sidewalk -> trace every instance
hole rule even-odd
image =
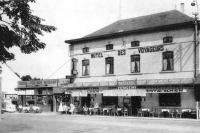
[[[155,117],[145,117],[129,116],[114,116],[98,115],[89,115],[73,114],[74,115],[66,114],[61,114],[57,112],[50,112],[34,113],[25,113],[13,112],[15,113],[11,113],[9,114],[24,115],[36,115],[49,116],[47,115],[51,116],[55,115],[60,116],[66,117],[64,116],[73,117],[87,117],[102,118],[110,118],[125,119],[136,119],[151,120],[160,120],[175,121],[187,121],[196,122],[200,122],[200,119],[196,119],[182,118],[171,118]]]

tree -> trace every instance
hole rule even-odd
[[[32,80],[32,77],[29,75],[24,75],[26,76],[22,76],[21,79],[23,81],[28,81]]]
[[[43,35],[44,31],[49,33],[56,30],[57,29],[53,26],[42,24],[43,19],[33,14],[32,10],[30,9],[30,5],[31,3],[35,3],[35,0],[0,0],[0,62],[7,62],[5,61],[14,59],[14,55],[13,53],[9,51],[9,49],[15,46],[20,48],[21,52],[27,54],[29,54],[33,52],[37,52],[40,49],[44,49],[46,45],[45,43],[40,41],[41,40],[37,37]]]

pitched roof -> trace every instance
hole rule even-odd
[[[132,31],[137,31],[146,29],[151,28],[161,27],[165,26],[181,24],[186,23],[190,23],[194,21],[195,20],[191,17],[176,10],[171,10],[169,11],[163,12],[139,17],[121,20],[115,22],[101,29],[86,36],[82,38],[70,40],[64,41],[67,43],[74,43],[83,41],[87,41],[92,40],[111,35],[114,35],[126,33]]]

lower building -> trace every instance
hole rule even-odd
[[[63,93],[60,87],[69,83],[69,80],[67,79],[47,79],[45,80],[40,80],[24,81],[20,81],[18,82],[18,86],[16,89],[18,96],[19,104],[22,104],[22,106],[26,106],[33,105],[39,106],[44,112],[49,112],[56,111],[58,104],[56,104],[58,101],[59,97],[62,97]]]

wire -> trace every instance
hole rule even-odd
[[[5,61],[4,64],[17,76],[21,81],[21,79],[20,75],[16,72],[7,64],[6,63]]]
[[[58,72],[62,67],[70,61],[69,59],[68,61],[67,61],[63,64],[57,69],[49,76],[46,78],[48,79]]]

